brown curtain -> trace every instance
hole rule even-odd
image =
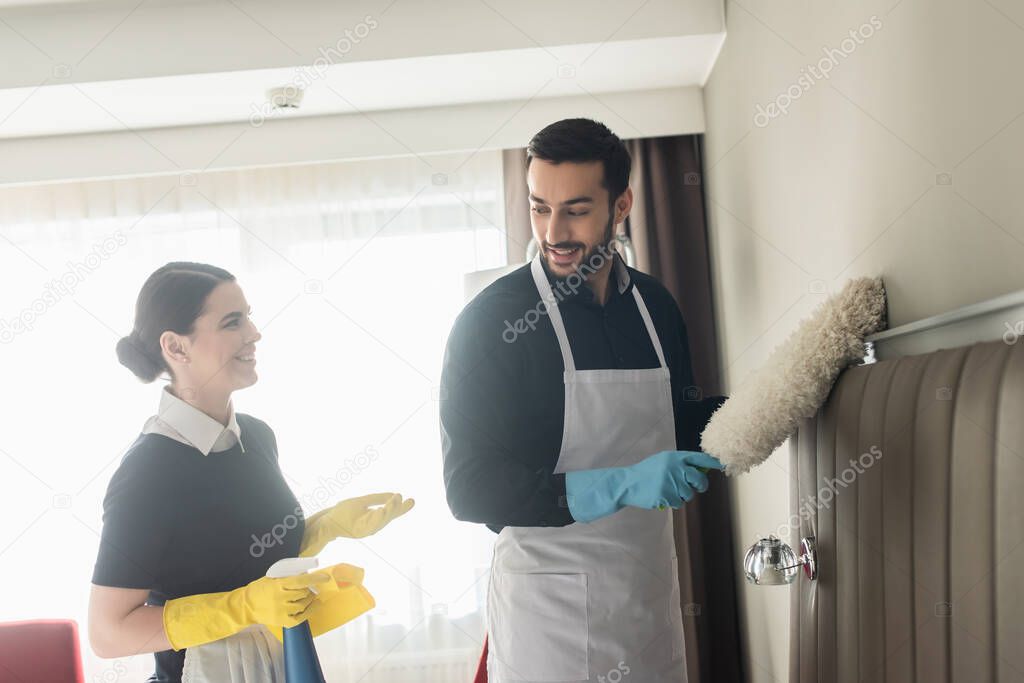
[[[532,237],[532,230],[530,216],[529,192],[526,180],[527,169],[525,148],[503,150],[502,154],[507,256],[509,264],[526,262],[526,249]]]
[[[702,177],[701,136],[687,135],[625,141],[633,159],[631,181],[635,205],[623,228],[636,248],[637,268],[658,278],[676,298],[687,326],[695,386],[702,400],[694,402],[685,419],[693,422],[677,430],[690,436],[690,443],[679,443],[680,448],[696,450],[699,431],[721,399],[716,396],[721,393]],[[718,481],[677,512],[675,523],[688,676],[688,683],[738,683],[744,681],[736,590],[737,560],[734,556],[729,486],[721,475],[713,475]],[[525,261],[524,245],[531,237],[524,149],[510,149],[503,152],[506,215],[510,263]]]
[[[630,140],[626,143],[634,161],[631,182],[634,194],[634,208],[625,226],[637,252],[637,268],[654,276],[665,285],[678,302],[687,328],[695,386],[703,400],[694,417],[696,434],[721,399],[715,399],[721,392],[705,209],[700,135],[688,135]],[[689,683],[726,683],[744,681],[736,588],[737,559],[734,555],[729,486],[720,474],[707,490],[676,512],[676,538],[684,619]],[[696,441],[679,447],[696,449]]]

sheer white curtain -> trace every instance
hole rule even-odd
[[[487,530],[453,521],[444,501],[437,414],[437,391],[444,340],[463,302],[463,274],[506,263],[500,153],[482,153],[361,161],[0,189],[0,481],[4,481],[0,530],[0,621],[69,616],[81,624],[87,680],[139,680],[153,668],[150,654],[112,662],[94,658],[84,641],[88,590],[101,521],[101,501],[109,477],[148,415],[155,411],[162,382],[144,386],[115,361],[114,342],[130,329],[135,297],[146,276],[165,261],[193,259],[225,267],[237,276],[264,336],[258,348],[260,382],[235,395],[236,409],[265,419],[277,431],[282,469],[308,514],[339,499],[376,491],[397,491],[417,499],[415,510],[376,536],[360,541],[337,541],[320,556],[322,565],[345,561],[362,566],[379,606],[371,613],[317,641],[328,681],[468,681],[483,638],[482,613],[492,538]]]

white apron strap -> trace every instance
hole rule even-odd
[[[565,371],[574,373],[575,367],[570,346],[562,318],[559,311],[558,304],[544,270],[541,260],[542,256],[538,253],[531,265],[531,271],[539,294],[546,307],[546,311],[550,319],[558,341],[563,358]]]
[[[651,341],[658,357],[661,367],[667,370],[667,366],[659,336],[656,331],[648,309],[635,284],[632,289],[633,293],[638,309],[647,329]]]
[[[540,295],[546,306],[546,310],[550,319],[560,346],[566,371],[576,371],[569,342],[562,317],[559,310],[558,303],[541,262],[542,255],[538,254],[531,264],[531,272]],[[651,341],[660,363],[660,367],[667,370],[667,365],[660,340],[647,307],[635,284],[631,289],[639,312],[643,320]],[[613,268],[625,268],[616,255]],[[613,287],[616,283],[612,281],[608,284]]]

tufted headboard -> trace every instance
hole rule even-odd
[[[837,381],[826,404],[813,419],[806,420],[791,441],[791,541],[816,536],[819,576],[813,583],[800,576],[791,590],[791,682],[1024,682],[1024,335],[1002,334],[1024,326],[1024,297],[1001,298],[1002,306],[983,305],[921,323],[877,335],[875,352],[881,360],[847,369]],[[964,340],[966,334],[990,340],[930,351],[948,338]],[[926,352],[905,356],[915,345]],[[894,342],[881,354],[886,339]]]

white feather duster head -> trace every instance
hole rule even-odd
[[[716,410],[701,435],[701,448],[725,464],[728,476],[746,472],[765,461],[798,427],[800,420],[813,416],[824,402],[841,370],[864,356],[864,338],[884,328],[886,313],[885,291],[881,278],[858,278],[847,283],[841,291],[824,302],[772,353],[765,365],[757,371]]]

